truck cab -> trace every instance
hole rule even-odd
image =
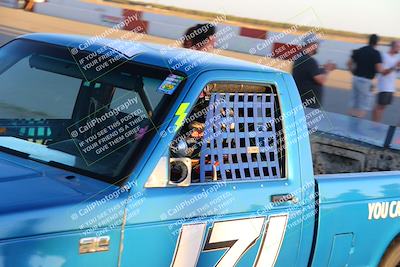
[[[249,63],[190,50],[64,35],[29,34],[12,41],[0,49],[0,60],[5,63],[0,69],[0,192],[0,262],[5,266],[75,266],[175,266],[376,266],[390,250],[390,246],[400,232],[396,219],[396,205],[400,200],[398,172],[321,175],[314,178],[313,159],[310,144],[310,128],[317,127],[331,118],[322,111],[307,111],[306,106],[317,99],[311,94],[302,102],[290,74]],[[386,202],[391,213],[383,217]]]

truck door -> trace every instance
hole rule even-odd
[[[127,205],[126,222],[123,237],[123,250],[120,261],[122,267],[141,266],[258,266],[303,266],[308,263],[299,254],[302,248],[302,232],[307,224],[313,224],[314,219],[303,221],[305,213],[304,190],[313,190],[313,185],[301,185],[301,175],[299,163],[298,144],[290,139],[296,139],[295,119],[290,114],[292,110],[289,94],[283,79],[279,73],[261,73],[222,71],[211,71],[200,75],[182,102],[178,103],[174,111],[175,117],[170,123],[159,128],[160,140],[150,159],[138,178],[137,188],[131,191],[132,203]],[[307,254],[307,249],[301,252]]]

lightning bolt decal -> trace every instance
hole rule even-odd
[[[183,122],[187,115],[186,111],[188,108],[190,104],[191,103],[181,103],[181,104],[175,114],[175,116],[178,116],[177,121],[176,119],[175,126],[176,126],[175,131],[176,131],[182,126]]]

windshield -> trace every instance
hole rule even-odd
[[[119,57],[122,64],[118,64],[108,71],[104,71],[97,77],[95,71],[85,72],[72,55],[67,47],[57,46],[44,43],[20,39],[10,43],[0,49],[0,147],[3,151],[26,157],[48,164],[75,170],[111,182],[116,182],[125,175],[126,169],[132,168],[141,153],[147,146],[159,126],[162,122],[179,89],[183,84],[183,76],[173,74],[167,69],[136,64]],[[175,87],[166,92],[165,85]],[[171,86],[170,80],[174,81]]]

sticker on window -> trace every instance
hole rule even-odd
[[[159,87],[158,90],[160,92],[171,95],[176,89],[182,81],[183,81],[184,77],[172,74],[170,74],[162,83]]]

